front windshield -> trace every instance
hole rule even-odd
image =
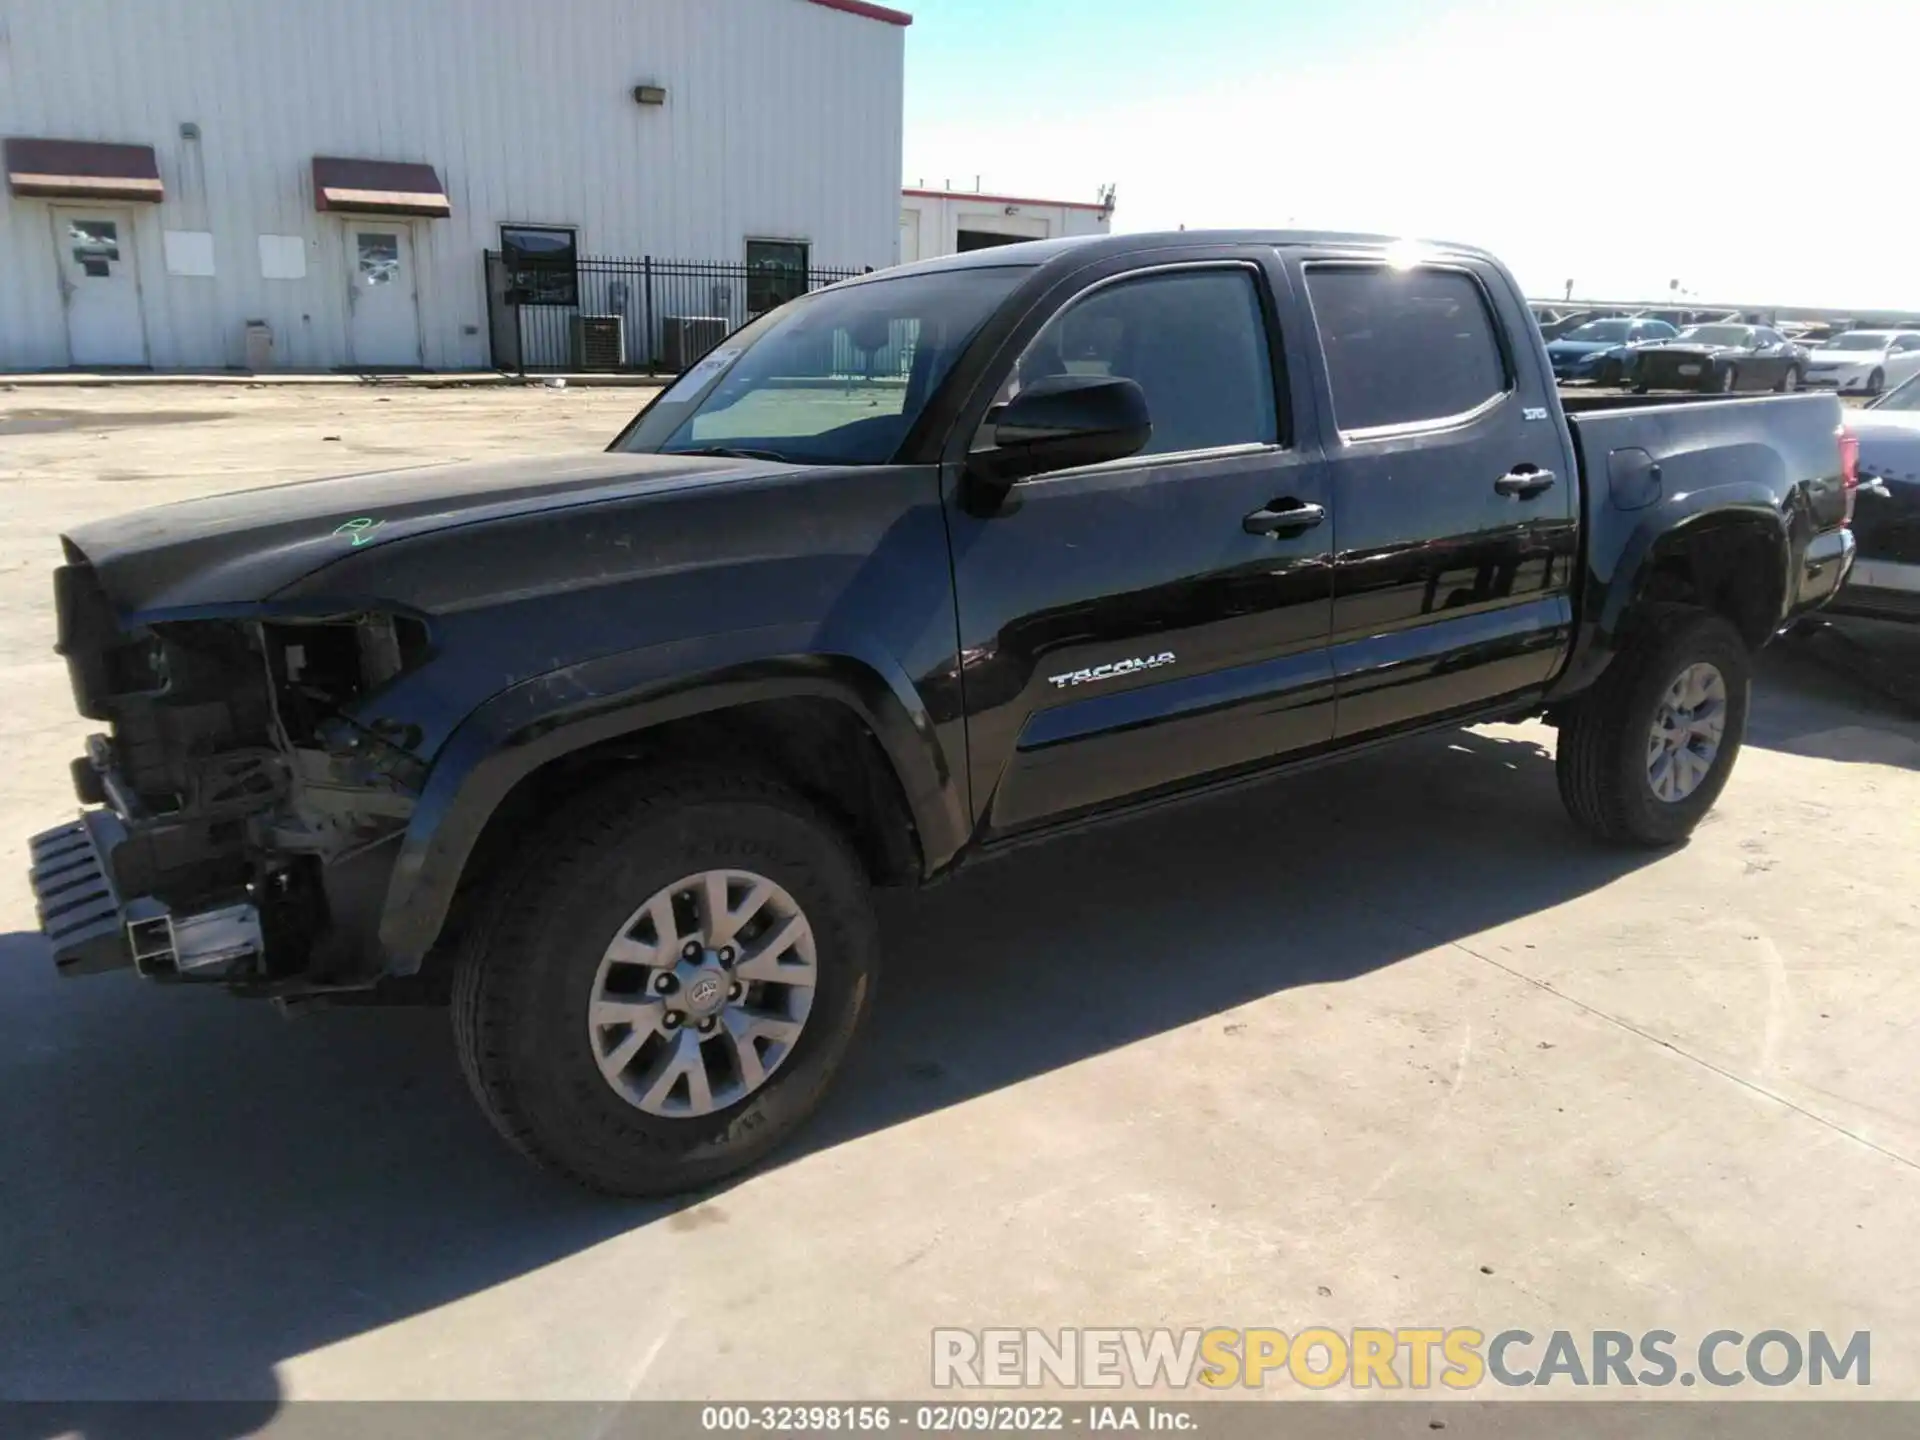
[[[1595,342],[1620,343],[1627,339],[1629,331],[1629,322],[1624,320],[1599,320],[1583,324],[1562,338],[1572,342]]]
[[[1687,328],[1677,338],[1682,341],[1692,341],[1711,345],[1744,346],[1749,343],[1750,333],[1746,327],[1731,325],[1700,325]]]
[[[1824,343],[1822,348],[1830,350],[1845,351],[1879,351],[1885,349],[1889,342],[1887,336],[1870,332],[1853,332],[1835,337]]]
[[[839,286],[793,300],[736,333],[685,373],[617,443],[621,450],[666,453],[735,453],[799,463],[878,464],[890,461],[937,386],[980,326],[1031,269],[1022,265],[933,271]]]
[[[1875,400],[1868,403],[1868,409],[1908,412],[1920,412],[1920,374],[1917,374]]]

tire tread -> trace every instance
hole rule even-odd
[[[635,1137],[576,1133],[571,1138],[599,1152],[606,1163],[586,1167],[559,1153],[517,1089],[508,1051],[518,1003],[514,958],[527,952],[575,871],[617,846],[649,821],[715,803],[758,805],[782,810],[813,828],[835,863],[865,877],[851,845],[828,820],[784,784],[751,769],[678,765],[670,769],[638,770],[590,797],[575,801],[528,835],[492,880],[494,891],[461,937],[452,973],[451,1024],[460,1066],[482,1113],[501,1138],[533,1163],[607,1193],[626,1195],[664,1193],[688,1187],[677,1181],[647,1184],[611,1177],[629,1161]],[[729,1121],[727,1143],[748,1142],[757,1117],[750,1105]],[[656,1159],[670,1164],[675,1148],[661,1141]],[[813,1087],[823,1094],[838,1062]],[[740,1165],[757,1160],[760,1146],[742,1146],[755,1150]],[[783,1137],[769,1134],[764,1149]]]
[[[1573,818],[1595,835],[1610,842],[1653,846],[1674,843],[1670,837],[1651,835],[1637,822],[1616,772],[1628,728],[1639,731],[1641,718],[1635,713],[1639,692],[1651,671],[1667,664],[1690,631],[1724,630],[1733,633],[1727,621],[1709,611],[1681,604],[1656,604],[1643,611],[1624,651],[1603,673],[1594,686],[1569,709],[1560,727],[1556,755],[1556,776],[1562,801]],[[1741,737],[1729,734],[1725,742],[1737,749]]]

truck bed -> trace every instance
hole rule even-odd
[[[1828,598],[1844,577],[1849,546],[1844,530],[1848,506],[1840,459],[1841,403],[1831,394],[1802,393],[1701,399],[1679,395],[1593,397],[1604,405],[1562,397],[1582,476],[1584,518],[1589,545],[1610,553],[1588,553],[1589,572],[1604,576],[1633,563],[1655,535],[1688,525],[1690,518],[1710,510],[1740,514],[1756,525],[1784,526],[1791,559],[1783,610],[1792,614]]]

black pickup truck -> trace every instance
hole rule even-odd
[[[700,1185],[757,1160],[815,1110],[873,998],[877,959],[869,887],[920,885],[1001,848],[1431,728],[1544,714],[1557,727],[1560,788],[1576,821],[1607,840],[1661,846],[1684,838],[1719,794],[1744,736],[1752,650],[1836,589],[1852,561],[1850,452],[1833,396],[1645,403],[1568,415],[1520,290],[1487,254],[1339,234],[1232,233],[1105,237],[1007,247],[874,274],[800,298],[747,325],[656,398],[603,453],[343,477],[179,504],[73,530],[56,581],[59,640],[81,714],[109,725],[73,765],[82,817],[33,839],[33,881],[55,964],[69,974],[118,968],[288,1001],[448,999],[471,1087],[503,1135],[531,1156],[604,1191],[645,1194]]]

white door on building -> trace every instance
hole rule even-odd
[[[350,318],[349,350],[352,363],[359,367],[412,367],[421,364],[421,355],[416,276],[410,230],[404,223],[384,220],[350,221],[346,229],[346,259],[348,267]]]
[[[921,258],[920,213],[917,209],[902,209],[900,221],[899,258],[901,264],[913,263]]]
[[[53,207],[52,218],[69,339],[70,362],[77,367],[143,365],[148,361],[134,252],[133,219],[129,210],[111,207]]]

